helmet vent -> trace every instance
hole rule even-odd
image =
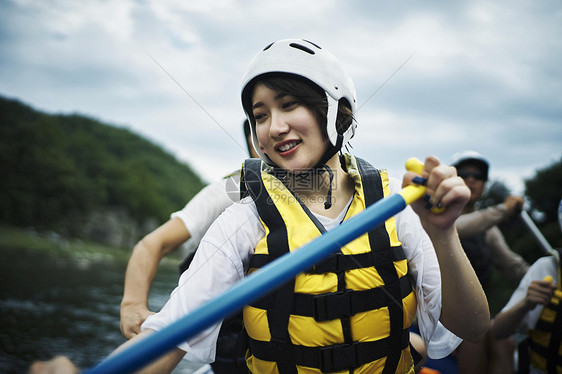
[[[271,43],[264,48],[263,51],[265,51],[269,49],[275,42],[273,42]]]
[[[308,40],[304,39],[302,40],[307,41],[305,42],[309,43],[315,46],[316,48],[321,49],[322,49],[320,46]]]
[[[291,47],[302,50],[303,51],[312,55],[316,54],[315,53],[314,51],[307,47],[297,43],[291,43],[290,46]]]

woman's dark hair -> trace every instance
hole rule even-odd
[[[253,93],[253,88],[258,82],[279,94],[284,94],[293,96],[304,105],[312,110],[319,124],[324,137],[328,140],[327,127],[327,101],[325,92],[310,80],[291,74],[274,73],[261,76],[252,84],[252,88],[246,91],[248,96],[243,100],[251,106],[251,96]],[[353,120],[353,114],[347,101],[343,99],[339,101],[336,125],[337,132],[341,134],[350,126]],[[250,110],[246,112],[252,113]],[[251,121],[255,124],[255,120]]]
[[[245,119],[243,123],[243,128],[246,142],[248,150],[248,153],[251,157],[252,153],[253,146],[252,142],[251,137],[251,132],[250,125],[248,119]]]

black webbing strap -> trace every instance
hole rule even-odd
[[[544,321],[546,320],[539,319],[536,324],[534,328],[534,330],[541,331],[547,333],[551,333],[556,327],[555,325],[556,321],[550,322]],[[557,305],[552,303],[553,302],[548,302],[550,303],[546,305],[542,308],[544,309],[548,309],[552,310],[553,314],[557,312]]]
[[[530,350],[534,351],[537,354],[543,357],[547,358],[547,372],[550,373],[557,373],[556,368],[556,366],[562,366],[562,357],[558,356],[553,359],[548,359],[549,352],[549,348],[548,347],[544,347],[536,343],[531,339],[529,339],[528,345]],[[554,372],[549,369],[548,370],[549,361],[552,361],[554,366]]]
[[[531,339],[528,337],[520,342],[518,346],[518,369],[517,374],[529,374],[530,370],[530,360],[529,356],[530,342]]]
[[[357,291],[349,289],[332,293],[328,293],[316,295],[296,293],[294,297],[294,305],[292,314],[297,315],[312,317],[317,321],[323,321],[352,316],[362,312],[379,309],[395,302],[389,298],[389,291],[385,289],[386,285],[373,289]],[[412,292],[412,288],[408,278],[403,277],[398,280],[400,292],[400,300],[408,295]]]
[[[315,266],[307,272],[312,273],[316,273],[335,272],[351,270],[362,268],[372,267],[377,263],[387,263],[406,259],[402,246],[383,249],[379,251],[347,255],[348,254],[337,253],[328,257],[328,258]]]
[[[529,339],[527,344],[529,349],[534,351],[539,355],[545,358],[547,366],[547,373],[557,373],[557,366],[562,366],[562,357],[559,353],[562,341],[562,300],[556,304],[551,301],[544,308],[552,310],[555,314],[555,318],[553,322],[548,322],[540,318],[535,325],[534,330],[545,332],[550,334],[550,338],[547,347],[544,347]],[[558,262],[558,271],[560,275],[562,270]],[[562,255],[562,249],[558,248],[557,249],[560,255]],[[560,290],[560,285],[557,286]]]
[[[289,252],[289,246],[286,226],[280,213],[276,208],[263,183],[261,176],[261,162],[253,162],[258,160],[245,160],[244,181],[254,200],[260,217],[269,230],[266,240],[268,248],[270,262]],[[275,361],[281,374],[296,374],[297,370],[291,352],[291,348],[288,325],[291,308],[293,303],[292,299],[294,292],[294,278],[278,288],[270,298],[271,302],[267,310],[267,315],[272,341],[276,342],[277,346],[281,350]]]
[[[386,286],[385,290],[389,291],[390,302],[388,308],[390,323],[390,334],[388,339],[389,349],[383,374],[394,374],[400,359],[402,348],[403,316],[403,306],[400,287],[399,288],[398,277],[394,264],[390,262],[374,265]],[[382,182],[379,171],[363,160],[356,157],[358,167],[363,181],[366,204],[370,205],[384,197]],[[371,250],[373,253],[379,250],[390,248],[390,240],[384,222],[368,233]]]
[[[560,364],[561,358],[559,352],[562,340],[562,300],[559,300],[559,303],[555,307],[556,311],[556,315],[551,332],[551,335],[548,347],[547,364],[547,368],[549,373],[557,373],[558,371],[557,366],[561,366]],[[558,266],[558,271],[561,272],[560,266]]]
[[[293,345],[291,349],[294,355],[296,364],[302,366],[317,368],[326,373],[347,370],[352,370],[368,363],[391,355],[394,348],[391,348],[389,338],[384,338],[379,340],[370,342],[355,342],[351,344],[344,344],[321,347],[312,347]],[[286,347],[279,346],[274,342],[265,342],[250,339],[250,344],[253,355],[257,358],[266,361],[276,361],[281,353],[287,350]],[[409,343],[409,330],[405,329],[399,334],[400,338],[400,351],[408,347]]]
[[[414,364],[415,367],[423,358],[421,354],[417,351],[411,343],[409,343],[410,351]]]
[[[243,167],[241,171],[240,192],[240,198],[242,199],[249,195],[255,200],[257,196],[261,194],[262,187],[261,176],[261,159],[246,159],[244,163]]]
[[[340,323],[342,330],[343,340],[343,344],[350,345],[354,343],[352,332],[351,322],[350,315],[344,315],[339,316]],[[337,278],[337,294],[344,294],[346,291],[346,278],[344,272],[336,272]]]
[[[329,256],[327,259],[307,270],[306,273],[319,274],[330,272],[337,272],[357,269],[371,267],[378,263],[392,262],[406,259],[402,246],[397,246],[374,252],[365,252],[365,253],[345,255],[340,252]],[[268,254],[254,254],[250,261],[250,268],[260,268],[271,262]]]

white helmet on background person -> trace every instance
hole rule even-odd
[[[488,180],[489,163],[486,158],[479,153],[471,150],[468,150],[455,153],[448,162],[449,165],[458,168],[466,164],[470,164],[475,165],[481,169],[484,177],[484,181]]]
[[[271,43],[258,53],[251,61],[242,83],[242,102],[244,110],[251,124],[252,138],[256,151],[266,162],[273,164],[271,160],[265,155],[259,147],[252,112],[250,95],[255,81],[265,74],[278,73],[292,74],[306,79],[313,83],[325,92],[328,104],[327,117],[327,133],[332,147],[331,151],[332,155],[336,153],[354,136],[356,125],[354,120],[343,134],[339,134],[336,128],[336,121],[339,100],[343,99],[354,114],[357,108],[356,91],[353,82],[345,72],[340,63],[333,55],[316,44],[302,39],[285,39]]]

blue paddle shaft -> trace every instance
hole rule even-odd
[[[266,295],[307,269],[320,262],[343,246],[386,221],[406,207],[406,202],[400,194],[394,194],[375,203],[360,213],[297,250],[287,254],[251,274],[223,293],[175,322],[122,351],[109,357],[84,373],[91,374],[130,373],[143,367],[168,352],[179,344],[191,338],[217,322],[237,312],[246,305]]]

